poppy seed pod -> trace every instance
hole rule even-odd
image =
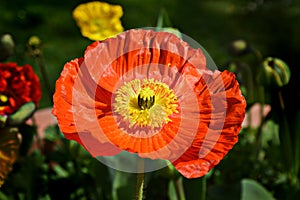
[[[290,70],[288,66],[285,62],[280,59],[276,58],[269,57],[264,60],[262,64],[262,68],[260,70],[258,76],[258,82],[266,86],[271,87],[281,87],[285,85],[289,82],[290,78]]]
[[[0,61],[3,61],[7,59],[11,56],[13,55],[14,51],[15,44],[14,43],[12,36],[9,34],[3,34],[2,36],[1,34],[0,41]]]

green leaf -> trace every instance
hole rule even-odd
[[[272,144],[278,146],[280,145],[279,132],[279,125],[277,124],[272,120],[268,120],[265,124],[263,129],[262,132],[262,141],[261,139],[262,145],[265,149],[266,148]]]
[[[54,142],[57,140],[61,139],[60,138],[59,130],[57,125],[52,125],[48,126],[45,130],[44,137],[44,139]]]
[[[275,200],[275,199],[270,192],[266,190],[263,186],[254,180],[250,179],[244,179],[241,181],[242,191],[241,196],[241,200]]]
[[[0,191],[0,199],[3,200],[9,200],[7,196],[3,193]]]
[[[34,112],[36,108],[35,104],[32,102],[28,102],[20,107],[16,112],[8,116],[7,123],[10,126],[16,126],[21,124],[27,120]]]
[[[135,167],[136,165],[131,163],[135,163],[139,158],[138,156],[125,151],[123,151],[118,154],[114,156],[106,156],[96,157],[98,160],[104,163],[108,164],[108,166],[112,166],[113,167],[109,168],[109,173],[111,178],[112,186],[112,195],[114,200],[131,199],[135,196],[136,188],[137,174],[135,173],[128,173],[125,169],[130,170],[130,167]],[[147,188],[148,180],[149,180],[147,174],[145,174],[145,184]],[[122,166],[122,172],[121,169],[114,169],[113,165],[114,166]],[[145,159],[142,160],[145,161],[145,166],[147,166],[147,162],[152,161]],[[146,198],[148,198],[147,195],[147,191],[146,194]]]
[[[67,171],[59,165],[55,165],[54,164],[53,169],[56,173],[57,177],[56,175],[56,178],[65,178],[69,176],[69,175],[68,171]]]
[[[131,199],[135,194],[135,188],[136,174],[132,174],[111,169],[110,170],[114,175],[112,192],[113,194],[114,200]]]

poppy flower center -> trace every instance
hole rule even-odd
[[[143,88],[140,92],[140,94],[138,96],[138,104],[139,106],[142,110],[149,109],[154,105],[155,100],[154,91],[150,88]]]
[[[116,91],[113,105],[113,109],[115,113],[122,118],[122,120],[129,123],[129,127],[132,127],[136,125],[142,127],[149,127],[152,129],[157,128],[161,128],[163,125],[172,121],[170,117],[174,113],[178,113],[177,106],[178,108],[178,100],[173,90],[169,88],[166,84],[152,79],[148,79],[140,80],[136,79],[126,83],[122,86]]]

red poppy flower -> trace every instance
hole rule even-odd
[[[18,66],[17,63],[11,63],[0,63],[0,115],[8,115],[16,111],[19,107],[28,102],[33,101],[37,106],[39,101],[41,97],[41,91],[39,79],[35,73],[30,65]]]
[[[246,104],[234,75],[227,71],[209,70],[206,65],[206,59],[201,49],[193,49],[185,42],[173,34],[165,32],[156,32],[149,30],[129,30],[113,38],[94,43],[88,47],[83,58],[76,59],[66,64],[56,84],[56,91],[54,95],[54,103],[53,114],[57,117],[59,125],[66,138],[75,140],[85,147],[94,156],[108,156],[117,154],[123,150],[137,154],[142,158],[162,159],[171,161],[181,174],[188,178],[196,178],[204,175],[222,159],[238,140],[238,136],[245,113]]]

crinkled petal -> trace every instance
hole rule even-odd
[[[105,139],[97,139],[97,135],[94,133],[98,131],[97,121],[95,117],[91,119],[91,115],[95,114],[95,106],[97,109],[97,114],[102,116],[108,106],[103,102],[95,101],[94,95],[89,94],[89,87],[95,87],[94,82],[87,78],[88,73],[87,72],[83,78],[79,72],[84,70],[83,58],[79,58],[67,63],[64,67],[60,77],[56,83],[56,90],[53,98],[54,104],[52,113],[57,117],[59,126],[67,139],[74,140],[81,144],[83,146],[94,156],[101,154],[102,155],[113,155],[121,151]],[[105,97],[103,100],[109,100],[109,94],[104,90],[98,87],[97,93]]]
[[[123,150],[137,154],[142,157],[146,158],[170,160],[184,177],[193,178],[203,176],[224,157],[237,141],[237,137],[245,112],[245,100],[242,96],[237,82],[234,75],[227,71],[222,72],[207,70],[206,65],[206,59],[201,49],[194,49],[171,33],[140,30],[129,30],[117,36],[100,42],[96,42],[89,46],[85,52],[84,57],[67,63],[56,85],[56,92],[54,96],[54,107],[53,112],[57,117],[62,131],[68,139],[74,139],[84,146],[93,156],[100,156],[113,155]],[[120,87],[129,82],[138,79],[153,79],[167,85],[174,93],[178,99],[178,105],[177,112],[169,116],[170,122],[166,123],[161,127],[156,129],[135,126],[131,127],[124,117],[114,112],[115,93]]]
[[[235,79],[235,75],[227,71],[220,73],[215,73],[204,81],[204,79],[200,80],[195,90],[199,93],[200,113],[201,118],[198,132],[192,144],[189,148],[180,158],[173,162],[174,165],[181,174],[188,178],[195,178],[200,177],[208,173],[211,168],[218,164],[238,140],[238,134],[241,128],[245,113],[246,102],[240,91],[238,82]],[[226,99],[223,98],[224,95]],[[221,108],[226,108],[225,110]]]

